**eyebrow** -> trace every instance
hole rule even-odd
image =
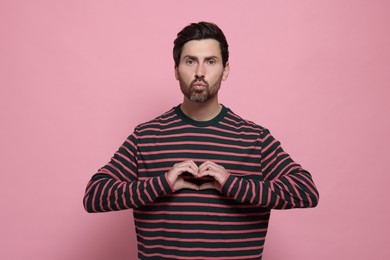
[[[190,55],[186,55],[182,58],[184,59],[188,58],[196,60],[198,60],[198,57]],[[208,56],[204,58],[206,60],[215,59],[219,60],[220,59],[216,56]]]

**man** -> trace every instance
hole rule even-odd
[[[175,76],[184,95],[183,102],[162,115],[146,123],[139,125],[118,150],[109,163],[99,170],[92,178],[87,187],[84,199],[84,206],[88,212],[100,212],[133,209],[138,245],[139,259],[261,259],[271,209],[281,209],[315,207],[318,202],[318,193],[310,174],[291,159],[266,128],[241,118],[228,108],[219,103],[218,94],[221,84],[229,75],[228,44],[222,31],[214,23],[199,22],[191,24],[179,32],[174,44]]]

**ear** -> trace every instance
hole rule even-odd
[[[179,80],[179,75],[178,68],[175,64],[174,66],[175,76],[176,80]]]
[[[227,62],[225,66],[223,71],[223,75],[222,80],[226,80],[227,79],[229,75],[230,67],[229,62]]]

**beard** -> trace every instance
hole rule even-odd
[[[220,88],[222,80],[222,74],[221,76],[217,81],[210,86],[208,82],[202,77],[197,78],[193,80],[190,84],[188,84],[179,76],[179,82],[181,90],[185,97],[187,97],[190,101],[198,103],[203,103],[211,99],[216,96]],[[197,89],[193,86],[197,83],[201,83],[200,82],[205,85],[204,89],[200,90]]]

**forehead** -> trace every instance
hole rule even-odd
[[[213,39],[204,39],[200,40],[192,40],[185,43],[182,50],[181,57],[189,56],[200,57],[209,57],[213,56],[219,58],[221,58],[221,52],[220,48],[219,43],[217,40]]]

